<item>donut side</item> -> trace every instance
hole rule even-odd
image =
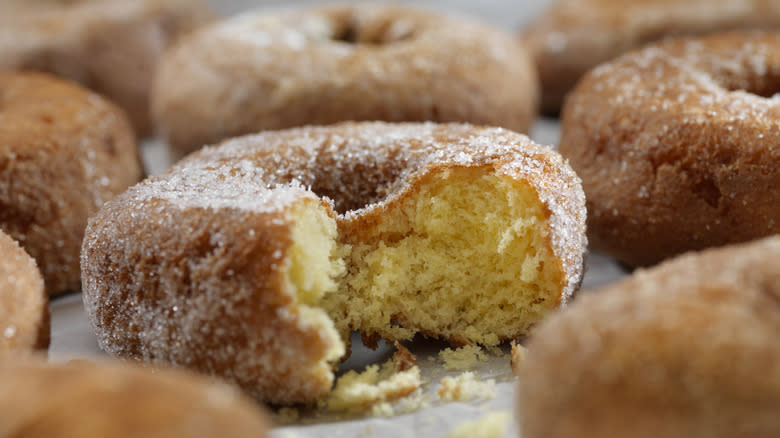
[[[779,194],[780,174],[776,165],[780,132],[777,128],[778,102],[771,97],[780,87],[780,56],[775,48],[780,40],[776,33],[732,33],[698,39],[673,40],[628,54],[589,73],[570,96],[563,113],[560,152],[566,156],[583,181],[589,211],[588,232],[592,245],[630,265],[647,266],[682,252],[750,240],[780,232]]]
[[[133,133],[124,113],[108,101],[74,84],[40,73],[1,73],[0,78],[0,114],[4,120],[0,128],[0,228],[20,243],[36,261],[43,275],[47,292],[52,296],[79,289],[79,252],[88,217],[97,211],[103,203],[140,179],[142,171]]]
[[[696,36],[726,31],[777,28],[780,24],[780,10],[770,2],[759,0],[744,0],[737,2],[726,0],[698,0],[683,2],[671,0],[653,0],[633,1],[630,8],[625,8],[620,1],[587,0],[559,0],[521,32],[521,38],[529,48],[535,61],[542,88],[542,113],[557,115],[563,106],[565,97],[588,71],[623,54],[651,43],[671,37]]]
[[[46,2],[42,5],[18,0],[12,0],[0,5],[0,70],[33,71],[46,72],[72,80],[109,98],[126,112],[138,136],[152,134],[153,128],[149,113],[149,97],[152,79],[159,59],[165,50],[179,38],[200,26],[213,20],[215,15],[206,4],[198,0],[140,0],[132,2],[111,1]]]
[[[372,4],[323,7],[271,14],[248,13],[215,24],[192,34],[164,56],[155,80],[151,107],[162,133],[179,156],[226,138],[267,130],[309,125],[326,125],[351,120],[467,122],[502,127],[527,133],[536,116],[538,101],[538,82],[526,49],[508,34],[485,25],[400,6]]]
[[[46,363],[42,360],[32,358],[23,360],[8,360],[0,363],[0,437],[30,436],[56,436],[64,438],[90,436],[136,437],[141,436],[188,437],[267,437],[271,423],[261,408],[235,388],[180,371],[157,369],[144,369],[126,364],[73,361],[66,364]]]
[[[780,354],[775,335],[780,329],[780,271],[774,261],[780,254],[780,241],[776,236],[761,241],[684,255],[647,270],[639,270],[630,278],[615,285],[583,296],[567,309],[543,322],[531,335],[526,357],[521,366],[518,411],[522,437],[653,436],[683,437],[692,436],[732,437],[737,436],[772,436],[780,433],[780,423],[776,415],[780,405]]]
[[[12,239],[4,233],[0,232],[0,357],[29,352],[35,350],[47,350],[50,340],[50,319],[47,296],[44,289],[43,280],[34,260]]]
[[[325,312],[316,306],[322,295],[335,289],[333,279],[341,266],[332,253],[335,221],[318,201],[300,189],[287,191],[284,195],[257,192],[231,199],[240,186],[203,188],[203,200],[178,198],[177,192],[168,190],[166,180],[145,182],[108,203],[90,222],[82,250],[83,300],[102,349],[115,356],[188,368],[234,382],[259,399],[275,403],[315,402],[331,389],[335,365],[345,352],[345,345]],[[217,211],[206,204],[214,194],[224,203]],[[248,207],[269,202],[257,211]]]

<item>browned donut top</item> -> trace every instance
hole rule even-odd
[[[560,156],[547,147],[538,146],[525,136],[499,128],[483,128],[462,124],[393,124],[375,122],[371,123],[347,123],[326,127],[307,127],[237,138],[214,147],[209,147],[180,162],[162,177],[149,180],[122,196],[122,201],[141,206],[146,200],[165,200],[167,204],[178,209],[194,208],[251,210],[282,215],[286,208],[301,197],[325,196],[330,199],[341,220],[350,222],[360,215],[375,214],[395,198],[403,196],[415,179],[436,167],[493,165],[501,172],[514,178],[527,181],[536,188],[541,201],[547,206],[552,230],[551,237],[556,254],[562,259],[568,280],[563,296],[570,297],[581,280],[579,273],[585,241],[583,237],[584,201],[581,191],[575,188],[580,181]],[[176,214],[175,209],[164,214]]]
[[[46,282],[46,288],[52,294],[79,289],[78,253],[87,219],[106,201],[140,179],[141,167],[133,133],[123,112],[105,99],[70,82],[41,73],[0,73],[0,228],[20,242],[27,252],[36,259]]]
[[[582,178],[589,205],[589,232],[595,245],[609,248],[617,256],[628,263],[646,265],[687,250],[753,239],[780,231],[777,188],[780,182],[777,163],[780,156],[780,101],[775,94],[780,88],[780,34],[765,32],[725,34],[697,39],[667,41],[626,55],[592,70],[570,95],[563,114],[560,150]]]
[[[0,357],[16,352],[30,351],[34,349],[47,348],[49,343],[49,323],[48,300],[43,287],[43,281],[34,260],[12,239],[4,233],[0,231]]]
[[[523,32],[524,38],[535,57],[543,87],[544,106],[546,111],[557,111],[562,103],[564,95],[574,87],[578,79],[589,70],[628,51],[669,36],[692,35],[743,29],[767,28],[780,26],[780,6],[774,0],[695,0],[687,1],[665,0],[633,0],[628,2],[617,0],[559,0]]]
[[[536,78],[526,51],[511,35],[483,24],[406,7],[375,4],[355,4],[260,14],[253,12],[237,16],[196,32],[167,54],[156,77],[153,106],[164,131],[175,148],[191,150],[232,135],[247,134],[263,130],[355,120],[470,122],[526,131],[535,117],[537,97]],[[191,120],[204,120],[199,126]]]
[[[0,364],[0,437],[6,438],[22,436],[101,437],[133,438],[142,436],[177,438],[191,437],[262,438],[267,437],[270,423],[261,408],[235,388],[184,372],[159,369],[147,369],[120,363],[91,363],[84,361],[73,361],[66,364],[54,364],[32,359],[6,361]]]
[[[0,3],[0,70],[31,70],[48,72],[77,82],[106,96],[125,110],[140,134],[148,134],[151,127],[148,115],[148,95],[153,74],[158,60],[164,50],[181,35],[212,18],[212,13],[201,0],[135,0],[131,1],[111,0],[5,0]]]

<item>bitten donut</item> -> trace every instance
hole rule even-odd
[[[44,290],[43,280],[34,260],[12,239],[0,230],[0,358],[15,353],[46,349],[50,343],[48,298]]]
[[[557,114],[562,106],[565,96],[585,73],[600,64],[611,60],[625,53],[669,36],[694,36],[717,32],[780,27],[780,7],[775,1],[759,0],[632,0],[629,8],[622,0],[559,0],[522,32],[522,38],[530,50],[535,61],[542,88],[542,111],[548,114]]]
[[[626,55],[589,73],[570,96],[563,113],[560,149],[583,180],[589,210],[588,229],[592,244],[630,265],[648,265],[682,252],[750,240],[780,232],[780,118],[780,101],[773,96],[780,88],[780,33],[731,33],[707,38],[669,41]]]
[[[780,347],[777,341],[780,322],[780,237],[772,237],[761,241],[685,255],[646,271],[641,269],[630,278],[598,292],[586,293],[564,311],[545,320],[532,334],[520,372],[519,423],[522,438],[635,437],[767,437],[780,435]]]
[[[0,361],[0,438],[26,437],[97,438],[207,438],[215,437],[238,438],[264,438],[269,436],[270,422],[261,408],[235,388],[178,371],[143,369],[125,364],[76,361],[65,364],[50,364],[40,360],[28,359]]]
[[[468,122],[498,126],[526,133],[536,116],[538,85],[528,52],[510,35],[482,24],[400,6],[355,4],[264,14],[253,12],[238,16],[201,30],[187,38],[163,58],[154,86],[152,99],[153,111],[163,133],[177,154],[182,155],[225,138],[264,130],[356,120]]]
[[[149,91],[156,64],[165,49],[183,34],[212,19],[212,13],[201,0],[35,0],[3,0],[0,4],[0,70],[35,70],[48,72],[73,80],[106,96],[125,110],[140,136],[151,132],[149,116]]]
[[[132,130],[122,111],[99,96],[71,83],[39,73],[0,73],[0,228],[17,241],[36,261],[43,275],[47,292],[51,295],[80,290],[79,251],[88,216],[96,212],[103,203],[141,178],[141,167]]]
[[[411,339],[417,333],[448,340],[455,345],[474,344],[493,345],[525,334],[532,325],[570,299],[582,279],[585,209],[579,179],[558,154],[508,130],[452,124],[392,124],[364,122],[292,129],[239,138],[194,154],[162,176],[148,179],[106,204],[90,222],[82,250],[83,301],[102,348],[113,355],[187,367],[233,380],[260,399],[276,403],[312,402],[327,394],[333,383],[332,368],[345,354],[351,329],[360,330],[366,341]]]

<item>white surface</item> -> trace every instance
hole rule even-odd
[[[440,371],[440,365],[427,360],[427,356],[436,356],[438,351],[444,344],[422,340],[416,340],[408,346],[417,355],[427,382],[424,389],[431,400],[431,406],[414,413],[387,418],[368,418],[337,421],[327,417],[319,418],[304,416],[299,424],[277,428],[274,434],[280,438],[294,436],[298,438],[311,437],[444,437],[461,422],[479,419],[491,411],[513,411],[514,388],[516,384],[509,368],[509,356],[493,357],[486,363],[479,364],[478,372],[483,379],[496,378],[496,395],[495,399],[450,403],[436,402],[434,395],[441,377],[448,374]],[[73,295],[53,301],[52,306],[52,334],[51,357],[56,360],[76,358],[92,358],[102,356],[83,310],[80,296]],[[419,2],[406,1],[420,6],[459,11],[494,23],[507,29],[517,29],[546,6],[549,1],[513,1],[509,0],[457,1],[434,0]],[[582,291],[614,281],[626,274],[613,262],[604,256],[591,254],[588,259],[588,266]],[[357,341],[353,356],[343,367],[361,369],[367,364],[386,360],[392,352],[387,346],[375,352],[365,349]],[[147,142],[143,148],[144,161],[150,171],[156,173],[164,169],[168,162],[167,149],[159,142]],[[213,1],[214,5],[225,14],[245,9],[249,6],[260,7],[290,6],[290,2],[278,1]],[[557,120],[543,119],[536,124],[531,136],[542,144],[556,144],[559,137]],[[511,423],[506,436],[517,436],[516,426]],[[315,4],[323,1],[303,1],[295,4]]]

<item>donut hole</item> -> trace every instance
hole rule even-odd
[[[341,279],[340,293],[327,296],[325,305],[338,321],[369,336],[376,335],[392,340],[412,338],[416,333],[436,333],[456,344],[497,345],[500,340],[519,336],[546,313],[560,305],[560,293],[563,277],[561,268],[550,248],[546,212],[536,193],[528,184],[496,174],[492,168],[454,168],[428,176],[419,192],[405,198],[403,207],[379,218],[381,237],[350,245],[346,263],[348,274]]]
[[[725,76],[717,80],[723,88],[730,92],[743,92],[764,98],[771,98],[780,92],[780,73],[776,74],[759,74],[755,72],[750,72],[749,74],[738,76]]]
[[[402,20],[385,19],[374,21],[362,20],[356,16],[344,18],[340,20],[336,20],[335,30],[332,36],[332,40],[346,44],[365,45],[387,45],[407,40],[413,37],[414,29],[410,22]]]

